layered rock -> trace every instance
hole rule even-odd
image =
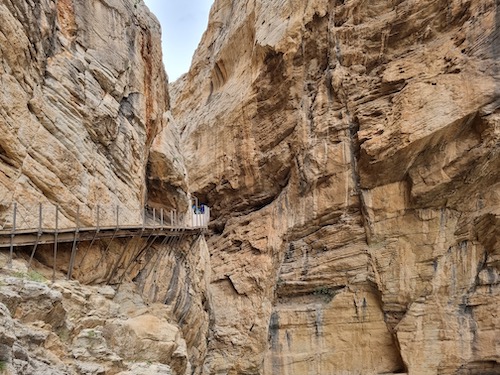
[[[87,226],[143,223],[144,208],[175,210],[178,217],[189,208],[186,174],[179,146],[179,135],[169,110],[168,82],[162,63],[159,23],[140,0],[49,0],[36,2],[5,1],[0,4],[0,133],[0,229],[11,228],[14,222],[13,208],[16,201],[17,228],[38,228],[39,203],[43,204],[43,227],[54,229],[57,216],[59,228]],[[38,244],[31,266],[48,279],[55,275],[56,283],[52,286],[9,278],[1,282],[0,313],[3,327],[10,327],[3,332],[0,365],[7,365],[10,373],[96,374],[199,373],[205,356],[210,297],[206,291],[209,277],[209,259],[204,238],[185,234],[163,240],[155,235],[147,238],[127,238],[77,242],[73,277],[83,284],[114,285],[103,296],[99,287],[87,287],[75,282],[61,282],[68,274],[72,244],[59,244],[56,262],[52,245]],[[19,247],[14,251],[14,268],[20,266],[22,276],[30,275],[26,268],[32,249]],[[0,269],[7,269],[7,255],[0,255]],[[125,288],[134,281],[134,288]]]
[[[183,237],[163,244],[144,239],[104,241],[78,250],[74,275],[85,283],[112,283],[116,289],[83,286],[75,282],[41,283],[3,276],[0,300],[0,363],[13,373],[121,373],[336,374],[351,373],[474,374],[499,372],[499,204],[499,8],[493,0],[413,1],[274,1],[215,0],[206,32],[189,73],[172,87],[173,108],[171,113],[159,46],[159,27],[141,2],[111,0],[6,1],[0,5],[0,130],[0,177],[1,225],[10,225],[11,202],[19,201],[19,213],[26,216],[40,202],[60,205],[63,225],[74,221],[78,210],[82,223],[92,223],[96,205],[128,207],[124,215],[131,223],[140,221],[144,205],[181,211],[187,209],[187,188],[212,208],[215,219],[208,248],[202,239]],[[41,273],[52,274],[43,264],[52,264],[52,248],[40,246],[34,264]],[[62,245],[56,270],[67,272],[70,250]]]
[[[183,170],[175,161],[176,147],[165,147],[164,132],[169,132],[165,115],[169,105],[166,76],[162,64],[159,24],[141,1],[96,0],[56,1],[25,2],[7,1],[0,4],[1,36],[0,73],[2,89],[0,96],[2,138],[0,142],[1,169],[0,198],[6,211],[14,200],[26,211],[39,202],[59,204],[63,218],[74,220],[79,205],[81,222],[92,222],[95,205],[127,208],[130,221],[138,221],[150,194],[156,198],[150,202],[156,207],[187,208],[185,194],[182,190]],[[165,194],[159,193],[157,179],[164,186],[171,186],[163,174],[157,175],[162,168],[168,168],[173,186],[169,192],[169,201],[164,200]],[[164,146],[155,146],[151,168],[147,167],[152,144]],[[147,191],[148,181],[152,188]]]
[[[64,281],[64,275],[57,274],[56,283],[48,284],[52,271],[41,264],[36,263],[36,270],[27,268],[27,263],[21,259],[14,260],[12,270],[6,267],[7,255],[0,255],[0,316],[3,328],[0,332],[0,362],[9,374],[35,374],[52,371],[56,374],[143,374],[199,374],[207,351],[206,340],[208,332],[210,297],[207,291],[210,278],[208,252],[204,241],[199,238],[186,247],[186,240],[177,240],[177,245],[154,247],[145,258],[148,264],[132,267],[128,272],[128,277],[113,286],[106,285],[86,286],[77,281]],[[128,282],[128,278],[134,278],[135,283]],[[80,279],[85,280],[84,275],[79,275]]]
[[[2,321],[0,361],[7,374],[96,374],[137,373],[137,368],[145,368],[144,372],[182,374],[189,372],[190,364],[186,343],[179,328],[161,304],[146,304],[132,284],[123,285],[118,292],[110,286],[84,286],[77,282],[60,281],[49,286],[41,273],[26,270],[21,263],[16,261],[14,275],[2,273],[0,280],[2,287],[0,294],[0,317]]]
[[[214,308],[207,367],[209,373],[324,374],[360,373],[467,374],[499,371],[498,262],[499,196],[499,7],[495,1],[376,1],[369,4],[359,1],[214,1],[208,28],[195,55],[190,72],[171,87],[174,116],[178,124],[192,192],[213,208],[215,219],[209,244],[213,273],[211,288]]]

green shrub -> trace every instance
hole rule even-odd
[[[32,270],[30,270],[27,274],[27,278],[32,281],[43,283],[47,281],[47,279],[41,274],[36,271]]]
[[[27,272],[29,273],[19,272],[14,272],[13,275],[14,277],[26,279],[37,282],[44,283],[48,280],[41,274],[36,271],[32,270],[31,270]]]
[[[326,302],[330,302],[335,296],[338,292],[335,288],[331,288],[324,286],[315,289],[313,294],[317,296],[322,297],[325,301]]]

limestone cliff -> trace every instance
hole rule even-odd
[[[17,227],[38,218],[38,204],[43,203],[43,228],[53,228],[56,216],[61,226],[96,226],[96,212],[100,212],[101,226],[119,216],[121,224],[141,224],[144,207],[174,209],[180,214],[189,208],[185,170],[179,147],[179,136],[169,109],[168,81],[162,63],[159,23],[140,0],[52,0],[30,1],[5,0],[0,3],[0,200],[0,229],[13,227],[12,208],[17,201]],[[183,236],[164,242],[152,238],[116,239],[77,243],[73,282],[65,282],[72,245],[60,244],[55,267],[56,283],[48,285],[53,263],[53,246],[39,244],[30,270],[26,269],[33,247],[19,247],[14,250],[14,268],[7,267],[8,257],[3,250],[0,257],[0,373],[15,374],[199,374],[206,352],[209,297],[206,292],[210,273],[207,249],[203,237]]]
[[[191,70],[171,87],[173,113],[180,131],[191,191],[213,208],[215,219],[209,244],[213,273],[210,289],[213,299],[213,316],[206,367],[210,374],[378,374],[383,373],[438,374],[496,374],[500,372],[500,265],[499,234],[500,222],[500,69],[500,5],[493,0],[414,0],[381,1],[341,0],[279,1],[215,0],[207,30],[194,57]]]
[[[23,1],[3,0],[0,5],[0,223],[9,225],[12,202],[17,201],[24,216],[39,202],[60,206],[63,222],[92,223],[95,206],[125,206],[127,220],[138,222],[144,206],[187,210],[188,190],[214,209],[208,248],[203,238],[180,238],[169,245],[141,239],[104,241],[78,249],[74,275],[77,280],[63,282],[71,250],[62,244],[56,266],[57,283],[48,285],[53,248],[43,245],[36,252],[34,273],[26,267],[30,249],[16,249],[13,269],[6,269],[7,254],[0,254],[0,370],[13,374],[390,374],[500,374],[500,279],[499,220],[500,211],[499,148],[500,129],[499,44],[500,6],[493,0],[372,0],[289,0],[215,0],[208,27],[188,74],[169,88],[161,62],[159,26],[140,0],[59,0]]]
[[[163,147],[162,135],[167,129],[169,102],[166,76],[162,65],[159,24],[140,1],[98,0],[68,0],[27,2],[6,0],[0,4],[0,75],[2,90],[0,97],[0,127],[2,134],[0,141],[0,200],[4,205],[14,201],[25,207],[39,202],[59,204],[65,218],[72,219],[76,214],[76,207],[80,204],[82,220],[90,220],[91,209],[97,205],[108,206],[119,204],[130,209],[136,216],[147,202],[159,206],[162,197],[158,190],[159,186],[168,184],[160,169],[170,170],[170,188],[177,196],[170,194],[171,200],[164,206],[179,208],[186,206],[182,198],[183,170],[169,153],[176,153],[175,147]]]
[[[150,298],[143,298],[144,293],[130,283],[123,284],[118,288],[104,285],[86,286],[76,281],[67,281],[61,278],[56,283],[48,284],[42,273],[27,269],[22,261],[16,260],[10,273],[5,269],[0,270],[0,373],[7,375],[36,375],[40,374],[73,375],[118,374],[122,375],[185,374],[199,373],[192,352],[193,337],[184,333],[182,320],[189,322],[191,327],[196,327],[192,319],[185,314],[180,321],[175,308],[167,301],[155,302]],[[178,305],[184,305],[187,297],[181,293],[175,294],[173,288],[171,292],[178,298]],[[196,310],[196,304],[188,300],[188,306],[193,306],[191,313],[197,313],[199,321],[204,316]],[[177,282],[185,284],[181,270]],[[203,354],[203,347],[197,344],[196,349]],[[4,256],[0,254],[0,262],[5,261]],[[43,272],[43,267],[39,266],[39,270]],[[193,278],[193,283],[199,282]]]

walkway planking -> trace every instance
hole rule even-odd
[[[172,239],[202,234],[207,229],[211,211],[206,206],[196,207],[186,215],[182,216],[173,211],[167,213],[163,210],[149,209],[131,210],[125,207],[116,206],[108,207],[97,205],[92,209],[88,209],[85,216],[81,217],[79,205],[75,210],[68,210],[62,211],[60,207],[52,204],[24,206],[16,202],[0,202],[0,207],[5,207],[0,212],[0,248],[9,248],[9,268],[12,264],[13,248],[23,246],[33,246],[29,265],[39,245],[50,244],[54,245],[54,263],[53,278],[54,280],[58,243],[73,243],[68,275],[70,279],[79,242],[90,242],[89,249],[95,241],[106,239],[145,237],[150,247],[158,239],[162,239],[162,244],[167,243]],[[72,221],[63,212],[77,213]],[[81,227],[82,218],[87,225]]]
[[[57,234],[57,242],[61,243],[68,242],[73,242],[76,234],[78,237],[78,241],[87,241],[110,238],[139,237],[147,237],[151,235],[156,235],[160,237],[165,237],[178,236],[181,234],[188,235],[199,234],[207,227],[187,227],[183,228],[179,227],[159,226],[120,226],[119,228],[113,227],[103,227],[99,228],[93,227],[83,228],[79,228],[77,233],[77,228],[61,229],[56,231],[55,229],[43,229],[42,231],[26,229],[13,231],[9,229],[5,230],[0,230],[0,248],[8,248],[12,245],[16,247],[19,246],[32,246],[38,243],[38,245],[55,243],[55,234]]]

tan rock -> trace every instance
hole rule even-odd
[[[140,224],[145,206],[174,211],[181,218],[189,207],[186,178],[178,132],[169,113],[167,79],[162,62],[159,25],[142,1],[94,0],[72,1],[60,0],[55,2],[43,1],[32,4],[9,1],[0,4],[0,134],[0,226],[7,229],[13,225],[13,202],[17,201],[17,228],[38,227],[39,202],[43,203],[43,227],[52,228],[58,211],[59,228],[73,227],[79,211],[79,225],[95,225],[98,204],[101,226],[116,224],[117,210],[121,224]],[[54,364],[54,375],[60,368],[72,374],[116,373],[128,369],[117,352],[136,355],[120,346],[113,347],[102,333],[114,324],[125,327],[123,340],[139,334],[124,322],[149,314],[161,321],[154,328],[169,327],[177,332],[174,340],[157,341],[142,336],[139,341],[145,352],[169,365],[156,367],[180,374],[199,372],[206,353],[206,338],[208,330],[208,295],[206,286],[210,279],[208,251],[202,241],[191,236],[184,236],[173,243],[151,245],[152,239],[126,239],[78,243],[73,277],[83,283],[58,281],[50,286],[25,280],[28,273],[24,260],[30,255],[22,249],[15,250],[14,269],[22,263],[22,278],[2,289],[0,298],[10,309],[20,325],[35,324],[45,335],[29,335],[35,330],[27,327],[19,353],[24,351],[31,340],[41,347],[37,353],[11,365],[20,373],[49,373],[48,366]],[[31,265],[47,278],[52,279],[53,249],[52,245],[39,245]],[[60,281],[68,274],[71,244],[59,244],[55,278]],[[121,291],[103,287],[99,289],[81,285],[91,283],[120,285]],[[199,246],[202,251],[191,251],[186,264],[179,252]],[[71,370],[53,361],[59,356],[70,364]],[[171,274],[171,268],[157,270],[159,266],[177,266],[178,274]],[[1,255],[1,264],[5,266],[7,257]],[[134,278],[138,285],[127,287]]]
[[[133,364],[130,370],[121,372],[116,375],[171,375],[172,372],[169,366],[163,365],[152,364],[145,362],[147,363],[137,363]]]
[[[498,50],[496,43],[498,5],[493,1],[434,1],[370,2],[370,6],[358,1],[296,1],[230,2],[221,0],[214,3],[207,30],[194,57],[190,72],[171,86],[172,110],[180,131],[191,193],[214,208],[213,236],[209,239],[212,267],[213,325],[206,366],[210,373],[310,374],[373,373],[478,373],[498,370],[498,346],[491,338],[499,333],[495,315],[498,263],[499,213]],[[361,291],[368,305],[368,322],[355,319]],[[320,292],[339,293],[330,303],[318,302]],[[480,336],[482,350],[473,349]],[[318,334],[317,313],[323,330]]]
[[[392,337],[386,326],[378,297],[374,291],[364,290],[351,291],[346,289],[338,290],[324,288],[317,290],[306,299],[291,299],[278,305],[272,315],[269,328],[269,349],[264,366],[266,373],[279,373],[287,371],[294,373],[383,373],[400,372],[404,367]]]
[[[50,285],[17,277],[8,277],[2,273],[0,277],[0,320],[4,329],[0,329],[0,358],[12,374],[48,373],[48,368],[54,368],[53,373],[68,375],[106,373],[113,374],[130,371],[135,373],[146,366],[151,373],[163,373],[186,374],[199,367],[200,358],[204,358],[206,348],[198,347],[195,353],[192,346],[198,344],[192,336],[186,335],[190,342],[189,346],[183,336],[183,332],[176,324],[176,317],[162,304],[146,304],[133,286],[129,284],[123,286],[123,290],[110,292],[110,287],[86,286],[74,281],[61,281]],[[10,305],[16,315],[12,315],[4,302]],[[53,313],[56,308],[63,312],[57,316]],[[186,322],[191,323],[193,318],[185,317]],[[53,311],[47,308],[53,305]]]
[[[2,111],[0,126],[3,135],[0,141],[0,200],[9,203],[17,201],[28,211],[40,202],[58,204],[61,208],[61,222],[75,220],[76,206],[80,206],[81,222],[92,223],[94,206],[120,206],[131,211],[123,217],[140,223],[142,209],[148,199],[146,173],[150,148],[156,135],[167,128],[167,119],[163,116],[168,107],[167,79],[162,65],[159,24],[142,2],[93,0],[73,2],[61,0],[55,3],[41,2],[34,6],[9,1],[0,7],[2,44],[0,78],[3,90],[0,99]],[[180,189],[170,191],[171,201],[161,202],[165,208],[187,209],[184,192]],[[175,163],[168,143],[164,149],[155,153],[163,154],[167,164]],[[183,175],[172,177],[174,186],[182,186]],[[149,176],[151,181],[155,181],[157,172],[163,173],[154,167]],[[12,207],[6,206],[0,215],[9,215]],[[165,186],[171,182],[162,174],[160,178]],[[53,222],[53,213],[46,212],[46,220]]]

